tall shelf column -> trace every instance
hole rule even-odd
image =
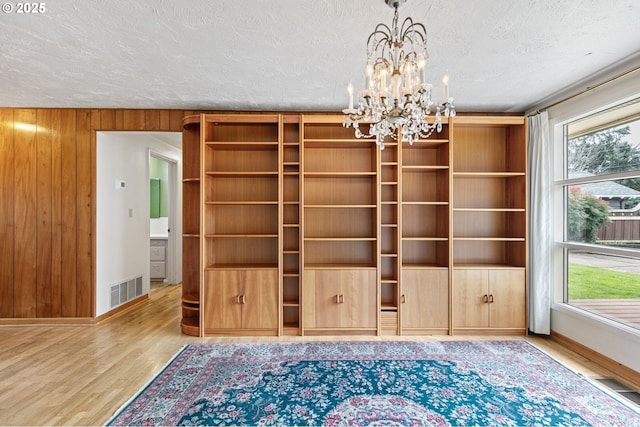
[[[282,121],[282,133],[283,171],[283,202],[282,239],[283,243],[282,252],[282,335],[301,335],[301,271],[302,249],[301,240],[301,190],[300,167],[301,163],[300,144],[300,115],[284,115]]]
[[[480,333],[526,334],[527,206],[527,180],[526,119],[521,116],[464,116],[455,118],[452,135],[453,145],[453,284],[452,302],[454,332],[467,334]]]
[[[280,116],[276,114],[208,114],[203,117],[202,130],[204,141],[202,157],[203,172],[202,265],[204,272],[202,295],[204,314],[202,320],[205,335],[277,335],[279,331],[280,296],[279,277],[280,268],[281,180],[280,135]]]
[[[385,142],[385,150],[379,150],[379,165],[380,203],[379,212],[380,224],[379,241],[380,253],[379,270],[380,274],[379,281],[380,309],[380,335],[399,335],[399,309],[398,304],[399,300],[400,284],[399,280],[400,274],[399,264],[400,256],[399,225],[399,196],[400,192],[399,167],[399,144],[393,140]]]
[[[378,204],[377,153],[376,144],[354,138],[353,130],[342,127],[342,116],[304,115],[302,123],[303,237],[303,334],[329,334],[342,333],[377,334],[378,223],[377,208]]]
[[[183,159],[183,197],[182,206],[183,212],[182,249],[183,253],[182,262],[182,300],[181,304],[182,312],[181,329],[184,334],[195,336],[201,336],[200,319],[201,315],[200,292],[200,275],[201,269],[200,262],[201,256],[200,252],[201,238],[200,229],[201,213],[201,182],[200,175],[201,153],[200,142],[201,138],[200,131],[200,115],[192,115],[184,117],[183,122],[182,155]]]
[[[450,165],[449,122],[444,120],[441,132],[433,132],[429,138],[416,141],[411,145],[405,141],[401,145],[401,176],[402,180],[401,205],[401,292],[400,301],[402,334],[449,334],[450,205]]]

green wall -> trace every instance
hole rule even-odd
[[[169,163],[163,160],[151,156],[149,161],[150,169],[150,184],[151,188],[150,201],[150,218],[168,217],[168,210],[169,168]]]

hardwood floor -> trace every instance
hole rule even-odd
[[[149,299],[94,326],[8,326],[0,327],[0,425],[100,425],[105,423],[121,406],[153,377],[184,344],[200,342],[324,340],[328,337],[200,338],[180,334],[180,302],[181,290],[179,286],[169,286],[152,293]],[[501,337],[501,339],[526,339],[585,376],[605,376],[624,381],[592,362],[566,349],[550,339],[538,337]],[[446,336],[442,337],[343,337],[330,339],[356,340],[411,339],[427,340],[440,339],[445,340],[478,339],[479,337]]]

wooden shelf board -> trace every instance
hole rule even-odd
[[[454,236],[453,239],[455,241],[487,241],[508,242],[521,242],[525,241],[525,237],[470,237]]]
[[[277,270],[278,268],[277,264],[239,264],[215,264],[209,265],[204,269],[208,271],[219,270]]]
[[[375,204],[369,205],[350,205],[342,204],[334,205],[336,204],[317,205],[305,204],[303,208],[324,209],[337,209],[335,208],[342,209],[374,209],[377,207]]]
[[[390,303],[381,303],[381,307],[380,307],[382,311],[393,311],[398,309],[398,307],[396,304]]]
[[[398,256],[398,254],[396,253],[381,253],[380,257],[381,256],[382,257],[397,258]]]
[[[394,279],[390,279],[384,278],[379,282],[382,284],[397,284],[398,282],[398,280]]]
[[[398,226],[398,224],[396,223],[381,223],[381,227],[386,228],[397,228]]]
[[[296,272],[295,273],[291,272],[287,272],[289,273],[283,273],[283,277],[288,277],[295,278],[300,277],[300,274]]]
[[[402,205],[432,205],[436,206],[440,205],[441,206],[445,206],[449,205],[449,202],[443,201],[402,201]]]
[[[402,165],[402,172],[430,172],[444,170],[448,170],[450,166],[444,165]]]
[[[451,209],[455,212],[525,212],[525,208],[455,208]]]
[[[180,323],[184,326],[196,328],[200,327],[199,326],[199,321],[198,317],[183,317]]]
[[[305,171],[304,174],[305,177],[320,178],[338,178],[361,177],[376,177],[376,171]]]
[[[277,238],[279,234],[259,233],[217,233],[215,234],[206,234],[205,237],[208,238]]]
[[[362,241],[376,241],[376,237],[305,237],[304,240],[307,241],[343,241],[347,242]]]
[[[214,149],[223,150],[263,150],[261,151],[270,150],[277,150],[279,143],[276,141],[230,141],[206,141],[205,143],[207,147]]]
[[[290,301],[283,301],[282,306],[285,307],[299,307],[300,305],[297,300],[292,300]]]
[[[384,181],[380,183],[380,184],[384,186],[393,186],[398,185],[398,182],[396,181]]]
[[[412,236],[402,236],[401,240],[404,241],[449,241],[448,237],[438,237]]]
[[[501,178],[520,177],[525,176],[525,172],[506,172],[508,171],[500,172],[457,172],[453,171],[453,178]]]
[[[185,178],[181,181],[184,183],[189,184],[196,184],[200,183],[200,179],[199,177],[197,178]]]
[[[307,263],[304,268],[307,270],[315,270],[319,269],[326,270],[375,270],[377,265],[373,264],[366,265],[360,264],[317,264]]]
[[[278,205],[278,201],[241,201],[215,201],[209,200],[204,203],[210,205]]]
[[[414,141],[412,145],[407,142],[403,142],[403,147],[406,149],[428,149],[440,145],[446,144],[450,141],[447,139],[437,139],[419,139],[418,141]],[[443,125],[446,124],[443,120]]]
[[[220,177],[224,176],[229,177],[278,177],[278,171],[207,171],[204,173],[208,176],[216,176]]]
[[[515,269],[519,270],[521,269],[525,269],[525,267],[516,265],[500,264],[499,263],[493,264],[462,263],[456,263],[454,259],[453,269],[507,269],[511,270]]]
[[[412,264],[406,263],[401,266],[402,269],[423,269],[434,270],[432,269],[441,270],[448,270],[448,267],[432,263],[423,263],[415,264],[417,263]]]
[[[298,228],[301,226],[298,224],[283,224],[283,228]]]
[[[200,234],[198,233],[183,233],[182,237],[189,238],[199,238],[200,236]]]
[[[184,302],[190,304],[198,304],[200,303],[200,299],[199,294],[193,293],[187,293],[182,295],[182,302]]]

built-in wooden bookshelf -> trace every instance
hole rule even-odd
[[[452,132],[453,148],[453,204],[452,208],[453,226],[453,244],[452,248],[453,270],[453,293],[452,297],[454,333],[471,333],[491,329],[495,332],[520,334],[526,332],[526,287],[525,272],[527,261],[527,195],[526,174],[527,168],[525,119],[521,117],[469,117],[456,118]]]
[[[204,114],[185,118],[183,142],[183,333],[195,335],[296,335],[351,334],[392,335],[479,333],[526,334],[527,203],[526,172],[526,123],[522,116],[460,116],[443,121],[442,129],[412,144],[389,138],[382,151],[370,140],[355,138],[353,130],[342,126],[342,116],[323,114]]]

